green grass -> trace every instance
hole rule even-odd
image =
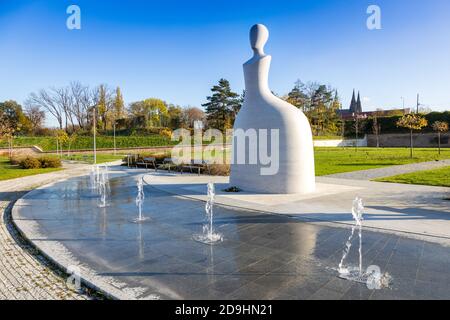
[[[0,181],[28,176],[52,172],[56,171],[63,170],[62,168],[56,168],[34,169],[23,169],[16,165],[10,165],[8,157],[0,157]]]
[[[71,154],[69,157],[65,155],[63,156],[63,160],[78,161],[78,162],[93,163],[94,158],[92,154]],[[115,155],[111,154],[106,154],[101,153],[97,154],[97,162],[98,164],[103,163],[110,162],[123,159],[125,155],[119,154]]]
[[[422,185],[437,186],[450,187],[450,167],[445,167],[445,168],[423,171],[383,178],[377,179],[373,181],[396,183],[411,184]]]
[[[439,157],[437,149],[414,149],[414,158],[410,159],[409,148],[358,148],[357,152],[354,148],[315,148],[315,159],[316,175],[321,176],[333,174],[372,169],[389,166],[446,159],[450,159],[450,149],[444,149]]]
[[[444,149],[439,157],[436,149],[415,149],[413,159],[409,157],[409,148],[358,148],[358,152],[353,148],[315,148],[316,175],[318,176],[378,168],[395,165],[399,165],[413,163],[431,161],[450,158],[450,149]]]

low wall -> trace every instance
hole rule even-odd
[[[38,154],[43,153],[43,150],[40,148],[36,146],[31,146],[33,147],[14,147],[13,150],[13,155],[34,155]],[[0,147],[0,156],[8,156],[9,154],[9,149],[7,148],[2,147],[1,149]]]
[[[379,137],[379,147],[410,147],[410,134],[381,134]],[[438,145],[438,139],[436,133],[414,133],[413,136],[413,143],[415,147],[430,148],[436,148]],[[450,148],[450,134],[446,133],[441,135],[441,147],[446,148]],[[367,136],[368,147],[377,147],[376,136],[372,134]]]
[[[367,137],[364,137],[364,139],[357,139],[359,140],[354,139],[350,139],[326,140],[315,140],[314,142],[314,146],[317,147],[353,147],[356,145],[359,147],[366,147],[367,145]]]

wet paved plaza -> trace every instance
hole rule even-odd
[[[321,226],[285,216],[268,214],[225,207],[215,206],[215,229],[224,235],[224,241],[213,246],[205,245],[192,240],[193,235],[202,231],[204,220],[204,203],[175,196],[146,185],[144,189],[146,196],[143,213],[152,219],[143,225],[131,222],[138,215],[135,203],[137,174],[111,178],[111,191],[108,208],[97,208],[97,197],[89,190],[89,177],[73,178],[33,192],[26,199],[15,218],[20,226],[21,221],[33,220],[39,225],[39,234],[45,236],[47,242],[62,244],[82,265],[87,265],[101,276],[114,278],[130,287],[145,288],[142,296],[155,295],[164,299],[450,299],[450,248],[436,244],[389,234],[363,230],[363,267],[375,265],[393,277],[391,288],[379,290],[369,290],[366,285],[340,279],[336,270],[341,258],[345,244],[351,232],[351,228]],[[358,262],[357,237],[355,237],[352,250],[347,261],[355,267]]]

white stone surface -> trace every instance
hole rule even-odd
[[[234,130],[235,134],[240,129],[244,131],[266,129],[269,133],[273,129],[279,130],[279,146],[270,144],[267,149],[277,153],[279,157],[277,174],[271,175],[262,175],[263,170],[268,167],[262,163],[260,156],[261,144],[248,144],[244,151],[247,159],[256,152],[258,156],[257,164],[251,164],[247,160],[245,164],[236,163],[232,164],[230,184],[246,191],[273,194],[305,194],[315,191],[315,177],[313,143],[311,128],[307,118],[299,109],[272,94],[268,84],[268,79],[271,60],[271,56],[264,54],[264,46],[268,38],[268,29],[264,26],[259,24],[252,27],[250,34],[250,39],[254,55],[249,61],[244,64],[245,84],[246,89],[244,104],[235,121]],[[239,149],[235,138],[233,142],[233,158],[234,161]]]

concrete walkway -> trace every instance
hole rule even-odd
[[[66,285],[65,275],[55,271],[54,267],[25,241],[21,237],[13,226],[11,220],[11,208],[14,202],[31,190],[42,185],[86,173],[90,166],[77,164],[67,164],[66,170],[9,180],[0,182],[0,299],[13,300],[36,300],[70,299],[81,300],[88,299],[87,295],[69,290]]]
[[[392,166],[368,170],[359,171],[329,175],[327,177],[340,179],[361,180],[370,180],[404,174],[420,171],[430,170],[450,166],[450,159],[446,159],[446,160],[426,162],[409,164],[404,165]]]

